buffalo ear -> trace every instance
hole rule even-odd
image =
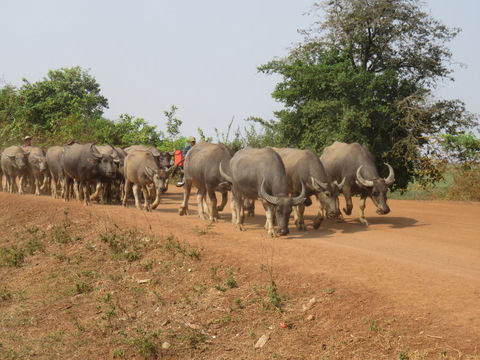
[[[151,167],[147,166],[145,166],[145,173],[150,179],[154,179],[153,178],[156,172]]]
[[[101,154],[95,146],[94,144],[91,144],[90,148],[93,155],[94,156],[99,159],[103,156]]]
[[[231,190],[231,185],[228,181],[224,181],[220,183],[219,182],[218,188],[222,190],[227,190],[227,191]]]

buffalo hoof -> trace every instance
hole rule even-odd
[[[313,223],[313,227],[314,229],[318,229],[323,221],[323,219],[315,219]]]
[[[188,215],[188,209],[185,207],[180,207],[178,211],[178,214],[181,216]]]
[[[363,217],[359,218],[360,223],[366,226],[367,226],[369,225],[366,219],[367,218],[361,218]]]
[[[240,231],[246,231],[246,229],[244,225],[242,224],[236,224],[235,227]]]
[[[220,212],[223,211],[224,207],[220,206],[218,206],[217,205],[216,210]]]
[[[304,223],[296,223],[296,229],[300,231],[306,231],[306,227]]]
[[[277,235],[274,229],[271,229],[267,231],[267,234],[272,238],[278,237],[277,236]]]
[[[210,218],[204,213],[199,213],[199,217],[203,220],[207,220]]]

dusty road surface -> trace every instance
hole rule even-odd
[[[226,207],[219,222],[208,228],[208,222],[198,219],[196,212],[195,195],[190,199],[190,215],[181,217],[177,213],[181,198],[181,190],[170,187],[157,210],[149,214],[131,207],[95,204],[85,208],[75,201],[68,203],[47,197],[19,196],[0,193],[0,205],[19,217],[26,216],[21,212],[15,214],[16,207],[30,203],[32,217],[39,216],[38,212],[58,211],[64,208],[69,209],[70,216],[87,216],[124,227],[132,227],[162,235],[172,234],[242,264],[253,268],[268,261],[281,279],[325,279],[356,294],[366,294],[352,300],[351,306],[369,313],[370,309],[419,324],[417,335],[427,341],[442,342],[461,358],[468,354],[476,358],[480,353],[480,203],[441,201],[423,201],[389,200],[391,214],[384,216],[377,215],[371,200],[367,202],[366,216],[370,224],[367,228],[354,217],[346,217],[343,223],[326,219],[318,231],[311,228],[313,217],[318,208],[316,202],[306,210],[307,232],[298,232],[290,220],[290,236],[269,239],[263,228],[265,219],[259,202],[255,218],[246,218],[246,232],[236,231],[230,222],[230,205]],[[358,216],[358,206],[355,198],[353,215]]]

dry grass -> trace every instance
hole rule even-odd
[[[274,270],[271,260],[252,268],[224,254],[210,253],[172,235],[162,237],[137,229],[128,229],[96,219],[65,213],[59,208],[49,213],[16,220],[5,212],[0,219],[0,227],[9,229],[8,234],[0,236],[0,359],[261,359],[459,359],[459,352],[440,339],[427,336],[428,324],[393,314],[372,294],[364,294],[358,289],[345,288],[319,275],[285,274]],[[263,334],[269,334],[269,340],[263,349],[254,349],[253,345]],[[302,309],[314,297],[315,303],[308,311]],[[462,359],[480,359],[476,357],[461,354]]]

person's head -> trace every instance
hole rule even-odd
[[[27,136],[24,137],[24,146],[31,146],[32,137],[31,139],[31,137],[27,135]]]
[[[190,136],[188,140],[188,141],[192,146],[196,144],[196,138],[192,136]]]

